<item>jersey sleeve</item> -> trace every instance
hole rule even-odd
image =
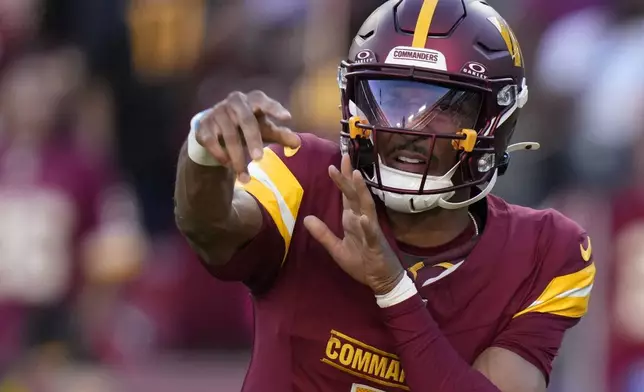
[[[507,349],[519,355],[542,371],[548,381],[552,367],[552,363],[557,354],[566,331],[576,325],[587,311],[596,270],[592,257],[591,239],[580,229],[575,234],[562,236],[554,232],[555,239],[551,239],[538,266],[535,280],[531,284],[527,295],[520,306],[520,310],[514,314],[509,324],[494,341],[493,346]],[[565,236],[569,239],[561,241]]]
[[[294,230],[299,218],[308,191],[316,181],[316,176],[326,173],[326,169],[338,147],[311,134],[299,134],[302,144],[297,150],[277,145],[270,145],[264,149],[264,156],[261,161],[251,162],[248,167],[251,180],[248,184],[237,183],[235,187],[248,193],[258,202],[263,216],[262,228],[255,238],[242,247],[224,267],[208,268],[219,279],[233,281],[242,281],[252,288],[267,288],[278,274],[287,257],[293,238]]]

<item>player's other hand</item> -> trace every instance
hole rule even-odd
[[[404,276],[404,270],[399,260],[388,243],[380,228],[374,200],[360,172],[352,169],[349,156],[345,155],[342,159],[341,172],[334,166],[329,167],[329,174],[343,194],[344,208],[342,220],[344,231],[344,238],[340,239],[318,217],[308,216],[304,219],[305,226],[314,238],[321,243],[342,269],[357,281],[368,286],[378,295],[389,294]]]
[[[278,102],[261,91],[253,91],[247,94],[239,92],[233,92],[224,100],[216,104],[201,121],[196,133],[196,140],[206,149],[223,165],[228,167],[234,171],[240,181],[245,183],[251,180],[246,168],[251,159],[258,160],[263,157],[263,148],[265,143],[277,143],[287,147],[296,148],[301,144],[298,136],[288,128],[275,124],[272,119],[283,121],[291,120],[291,114]]]

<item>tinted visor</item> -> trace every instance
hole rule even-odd
[[[360,80],[356,82],[354,93],[354,101],[357,107],[371,124],[377,127],[402,128],[421,132],[446,134],[457,132],[464,128],[473,129],[477,122],[482,102],[482,94],[478,92],[451,88],[438,85],[406,80],[384,79],[375,80]]]

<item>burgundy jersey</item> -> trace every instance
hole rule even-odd
[[[301,222],[306,215],[317,215],[339,236],[344,235],[341,223],[342,195],[328,176],[328,165],[339,166],[341,157],[338,145],[307,134],[301,134],[302,144],[297,150],[273,146],[267,148],[263,160],[249,165],[252,181],[243,187],[263,206],[264,222],[261,232],[224,267],[208,269],[219,279],[243,281],[254,292],[255,312],[255,336],[253,356],[244,386],[244,392],[297,391],[408,391],[405,370],[419,364],[401,362],[372,291],[354,280],[340,269],[322,246],[313,239]],[[419,256],[407,265],[429,312],[455,350],[470,364],[486,349],[493,346],[511,350],[539,368],[547,378],[564,333],[585,314],[595,273],[589,239],[579,226],[553,210],[538,211],[508,204],[491,195],[473,207],[486,223],[477,244],[467,256],[444,260]],[[381,226],[402,259],[409,255],[391,236],[386,219],[381,219]]]

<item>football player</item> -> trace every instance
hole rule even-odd
[[[275,120],[289,120],[290,112],[262,92],[236,93],[194,118],[189,138],[180,155],[175,195],[177,224],[210,272],[219,279],[244,282],[253,292],[256,322],[253,356],[243,391],[545,391],[552,363],[566,330],[574,326],[586,312],[595,272],[590,239],[578,225],[553,210],[538,211],[510,204],[488,193],[508,166],[508,152],[539,147],[536,143],[509,144],[520,112],[528,97],[522,54],[513,31],[496,11],[481,0],[390,0],[377,9],[362,26],[339,73],[343,117],[340,145],[276,125]]]

